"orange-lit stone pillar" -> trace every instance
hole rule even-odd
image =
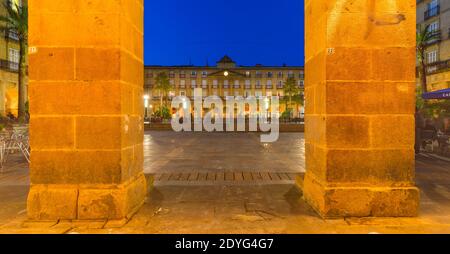
[[[306,163],[307,170],[304,181],[304,197],[322,217],[367,216],[415,216],[418,210],[419,192],[414,183],[414,115],[415,81],[415,0],[306,0],[306,7]]]
[[[146,182],[143,173],[143,111],[143,0],[98,0],[94,1],[74,0],[29,0],[29,10],[30,80],[29,84],[31,115],[30,134],[32,151],[31,156],[31,188],[28,199],[28,215],[30,219],[44,220],[51,219],[125,219],[134,213],[143,202],[146,194]]]

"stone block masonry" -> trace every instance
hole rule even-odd
[[[306,119],[305,127],[306,149],[306,175],[303,183],[304,197],[322,217],[409,216],[417,216],[419,203],[419,191],[414,184],[414,131],[415,65],[415,33],[416,1],[410,0],[368,1],[362,0],[306,0]]]
[[[33,220],[76,219],[81,220],[104,219],[125,219],[130,217],[143,203],[147,191],[146,180],[143,174],[143,107],[141,99],[143,95],[143,0],[95,1],[67,0],[52,1],[44,0],[29,0],[29,45],[36,50],[29,56],[30,68],[30,119],[31,164],[30,169],[31,187],[28,199],[28,217]]]

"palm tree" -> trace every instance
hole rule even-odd
[[[19,99],[18,106],[18,117],[21,121],[25,120],[26,114],[25,82],[24,81],[26,74],[26,56],[25,56],[28,45],[28,10],[27,6],[20,6],[17,4],[13,4],[9,1],[5,1],[3,4],[7,12],[7,16],[0,16],[0,21],[5,23],[1,25],[1,28],[9,30],[16,32],[19,39],[19,55],[18,78],[18,95]]]
[[[427,67],[426,60],[426,50],[430,42],[438,36],[436,32],[429,29],[430,26],[428,24],[425,28],[419,27],[416,37],[417,45],[416,47],[418,60],[419,60],[420,67],[420,76],[421,80],[422,92],[425,93],[427,92],[427,81],[426,76],[427,72],[426,67]]]
[[[155,78],[155,89],[160,91],[160,108],[163,108],[163,96],[165,99],[168,94],[173,88],[170,82],[168,75],[164,72],[160,72]]]
[[[300,88],[299,91],[299,93],[293,96],[292,101],[293,101],[295,105],[296,111],[297,113],[299,110],[299,106],[303,107],[304,105],[304,93],[302,88]]]
[[[286,81],[283,89],[286,96],[288,96],[289,100],[289,105],[286,104],[286,110],[287,112],[290,108],[287,107],[292,105],[292,98],[297,94],[299,94],[300,90],[294,77],[288,77]],[[287,104],[287,101],[286,102]]]

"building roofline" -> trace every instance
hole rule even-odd
[[[145,69],[219,69],[217,70],[224,69],[250,69],[248,70],[257,69],[295,69],[304,70],[304,66],[288,66],[290,65],[282,66],[263,66],[265,65],[257,66],[237,66],[233,68],[220,68],[216,66],[203,66],[185,65],[173,66],[153,65],[144,65]]]

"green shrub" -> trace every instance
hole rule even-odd
[[[162,106],[164,107],[157,109],[159,110],[156,110],[154,114],[156,116],[154,117],[158,117],[164,119],[171,119],[172,116],[171,115],[169,108],[165,106]]]
[[[282,113],[281,117],[279,118],[283,119],[287,119],[291,118],[293,111],[293,110],[289,108],[290,109],[288,109]]]

